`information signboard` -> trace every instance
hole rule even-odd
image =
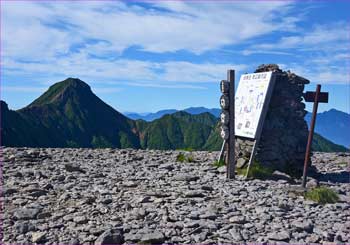
[[[238,136],[255,139],[257,137],[257,133],[261,126],[263,122],[264,118],[263,119],[264,110],[267,110],[268,105],[265,106],[269,101],[273,84],[272,80],[272,72],[264,72],[260,73],[245,74],[240,77],[240,79],[235,97],[235,135]]]

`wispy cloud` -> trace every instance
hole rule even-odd
[[[16,2],[3,2],[3,21],[5,25],[3,39],[6,51],[4,55],[18,58],[43,59],[53,57],[71,52],[73,47],[88,48],[93,53],[97,54],[109,52],[118,55],[130,46],[138,46],[143,50],[154,52],[174,52],[180,50],[187,50],[198,54],[210,50],[219,48],[225,45],[234,44],[280,29],[293,29],[298,19],[280,15],[293,3],[282,1],[249,3],[237,2],[233,4],[228,2],[219,2],[215,3],[205,2],[198,3],[194,2],[174,1],[147,2],[145,7],[119,1],[106,3],[97,1],[85,3],[80,2],[65,4],[56,3]]]
[[[63,78],[68,77],[78,77],[84,80],[93,82],[105,82],[120,83],[133,81],[158,82],[158,84],[171,82],[184,83],[199,83],[216,82],[224,78],[226,69],[234,69],[237,71],[242,71],[248,67],[242,64],[224,64],[208,63],[196,64],[189,62],[162,62],[164,63],[135,60],[122,59],[109,61],[109,60],[98,59],[89,57],[85,54],[77,54],[61,59],[54,59],[51,63],[23,62],[7,59],[4,60],[4,66],[8,69],[7,73],[26,75],[38,73],[55,74],[55,77],[59,76]]]
[[[347,23],[343,22],[337,22],[335,23],[330,23],[322,25],[316,25],[311,29],[305,29],[300,33],[296,35],[283,36],[278,40],[272,42],[266,43],[254,44],[250,46],[248,50],[251,54],[255,50],[256,52],[267,51],[293,50],[295,51],[297,49],[303,51],[326,51],[349,50],[350,48],[346,45],[350,39],[350,27]]]

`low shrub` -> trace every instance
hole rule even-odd
[[[254,161],[250,168],[248,178],[265,179],[266,179],[272,176],[273,170],[260,164],[259,162],[255,161]],[[245,176],[247,172],[247,167],[245,168],[240,168],[242,169],[237,168],[237,174]]]
[[[184,154],[180,152],[177,156],[176,159],[177,162],[185,162],[186,158]]]
[[[332,203],[339,201],[339,197],[337,193],[331,189],[330,189],[326,187],[318,187],[311,190],[307,191],[304,195],[305,198],[316,202],[321,204]]]
[[[214,162],[213,165],[214,167],[218,167],[218,168],[226,165],[224,160],[220,160],[219,162],[218,160]]]
[[[177,155],[176,160],[178,162],[183,162],[181,163],[186,162],[191,163],[195,162],[195,160],[193,156],[191,155],[186,156],[184,153],[181,152]]]

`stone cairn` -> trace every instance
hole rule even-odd
[[[266,65],[261,65],[256,69],[255,73],[271,71],[276,72],[276,80],[269,106],[264,123],[260,140],[255,157],[255,161],[262,165],[269,168],[298,176],[302,174],[303,165],[308,135],[308,126],[304,119],[306,114],[305,105],[302,101],[302,97],[305,84],[309,84],[309,80],[288,71],[282,71],[276,64],[270,64]],[[236,145],[235,149],[237,158],[237,168],[245,167],[248,163],[254,142],[246,139],[238,138],[236,141]]]

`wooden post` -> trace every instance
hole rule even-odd
[[[234,92],[235,90],[234,85],[235,87],[235,71],[233,70],[228,70],[227,75],[227,80],[229,83],[229,130],[228,149],[227,176],[228,179],[234,179],[235,177],[235,96]]]
[[[303,187],[305,188],[306,184],[307,174],[308,167],[310,154],[312,143],[314,131],[315,124],[316,120],[318,105],[319,99],[319,95],[321,90],[321,86],[322,85],[318,84],[316,90],[315,96],[314,97],[314,101],[312,117],[310,125],[310,127],[307,144],[305,156],[303,173],[302,186]]]

